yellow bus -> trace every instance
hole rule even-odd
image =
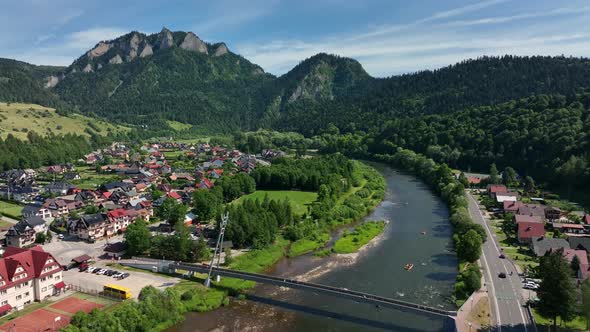
[[[130,289],[128,288],[112,284],[106,284],[103,289],[103,293],[107,296],[123,299],[128,299],[132,296]]]

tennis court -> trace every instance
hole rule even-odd
[[[50,308],[69,313],[74,314],[79,311],[83,311],[87,313],[91,312],[94,309],[103,307],[103,305],[93,302],[85,300],[72,296],[56,303],[50,305]]]
[[[58,331],[70,323],[70,317],[51,311],[44,309],[38,309],[24,316],[19,317],[6,323],[0,327],[0,330],[5,331],[17,332],[40,331]]]

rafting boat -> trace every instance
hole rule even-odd
[[[413,269],[414,265],[410,263],[404,265],[404,269],[407,271],[411,271]]]

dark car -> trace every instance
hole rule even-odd
[[[84,272],[84,271],[88,270],[89,266],[87,263],[83,263],[79,265],[79,270],[80,272]]]
[[[124,279],[130,276],[130,275],[129,273],[125,273],[123,274],[118,278],[120,279]]]
[[[503,253],[499,255],[499,258],[503,259],[507,258],[506,257]]]
[[[498,277],[501,278],[506,278],[506,273],[502,272],[498,274]]]

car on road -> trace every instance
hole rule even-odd
[[[64,239],[64,235],[62,234],[58,234],[57,238],[58,236],[58,239]]]
[[[503,253],[499,255],[499,258],[504,259],[506,258],[505,253],[504,255]]]
[[[499,278],[506,278],[506,273],[502,272],[501,271],[498,275]]]

